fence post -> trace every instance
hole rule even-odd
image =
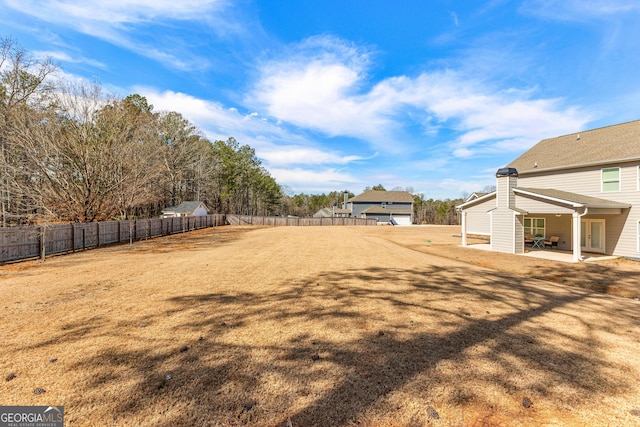
[[[86,247],[85,232],[85,227],[83,227],[82,230],[82,250],[84,251]]]
[[[71,234],[72,238],[72,252],[74,252],[76,251],[75,240],[75,232],[76,228],[74,223],[72,223],[72,230]]]
[[[96,226],[97,230],[96,233],[97,237],[96,238],[96,243],[97,241],[96,247],[100,247],[100,222],[96,222],[97,228]]]
[[[45,242],[46,244],[45,235],[45,228],[44,226],[40,226],[40,258],[43,262],[45,260],[46,250],[46,249]]]

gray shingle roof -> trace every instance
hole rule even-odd
[[[556,199],[575,204],[595,208],[629,208],[631,205],[599,198],[553,189],[548,189],[526,188],[518,187],[513,190],[517,193],[519,190],[539,195],[548,198]]]
[[[408,203],[413,203],[413,196],[409,192],[403,191],[388,191],[368,190],[357,196],[350,198],[347,202],[372,202],[376,203],[381,202]]]
[[[541,171],[620,162],[640,159],[640,120],[624,123],[542,140],[507,166],[517,169],[520,174]]]
[[[190,213],[199,207],[203,203],[198,201],[185,201],[176,206],[169,207],[165,208],[162,212],[168,212],[185,213]]]

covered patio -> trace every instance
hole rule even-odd
[[[526,213],[525,218],[530,218],[529,225],[531,231],[531,218],[541,218],[544,225],[544,237],[549,240],[551,236],[559,236],[558,252],[563,251],[571,255],[571,262],[577,262],[611,253],[620,234],[625,215],[631,205],[604,199],[553,189],[539,189],[515,187],[513,191],[516,198],[516,205]],[[551,252],[546,250],[541,251],[530,249],[528,253]]]
[[[526,249],[525,252],[518,255],[534,258],[570,263],[575,263],[572,251],[564,250],[555,250]],[[619,257],[610,255],[591,253],[583,253],[578,261],[581,262],[591,263],[618,258]],[[465,246],[471,249],[491,251],[491,245],[487,243],[483,243],[481,244],[475,244]]]
[[[544,257],[570,258],[570,262],[578,262],[614,253],[631,206],[632,205],[565,191],[550,189],[528,188],[513,186],[508,208],[512,214],[505,216],[503,211],[501,218],[513,223],[509,226],[495,221],[499,211],[488,207],[495,203],[496,193],[492,193],[462,205],[461,215],[462,235],[462,245],[467,247],[467,234],[474,230],[486,229],[491,242],[485,246],[491,250]],[[553,237],[556,242],[548,251],[544,245],[537,249],[526,245],[525,240],[532,241],[524,236],[536,236],[548,241]],[[558,252],[557,255],[535,255]],[[481,223],[477,221],[483,217],[487,220]],[[467,215],[472,211],[476,211],[473,216]],[[498,234],[496,226],[500,226]],[[482,215],[483,210],[486,216]]]

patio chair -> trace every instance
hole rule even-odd
[[[527,245],[532,245],[533,243],[533,239],[534,235],[532,234],[526,234],[524,240],[525,247]]]
[[[555,246],[556,249],[558,247],[559,237],[560,236],[552,236],[548,239],[550,240],[545,240],[544,243],[545,247],[549,245],[552,250]]]

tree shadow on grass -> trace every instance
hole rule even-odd
[[[169,299],[174,307],[156,316],[159,323],[179,315],[169,328],[185,339],[179,342],[160,337],[137,349],[113,348],[86,358],[73,367],[92,375],[96,379],[87,384],[82,405],[98,405],[103,396],[89,391],[113,383],[122,385],[113,399],[113,422],[124,424],[146,423],[160,426],[221,424],[283,425],[289,420],[299,426],[338,425],[360,422],[370,423],[382,414],[406,411],[423,412],[429,404],[457,408],[472,403],[501,409],[504,402],[493,402],[491,394],[481,392],[487,388],[516,402],[524,396],[565,398],[574,403],[609,395],[623,395],[633,384],[625,374],[628,367],[608,361],[597,333],[608,329],[612,319],[618,326],[637,327],[639,322],[622,312],[613,313],[599,307],[588,292],[528,282],[516,276],[464,267],[443,268],[435,266],[415,269],[368,268],[363,270],[331,271],[273,287],[272,293],[252,292],[190,294]],[[550,317],[580,322],[588,332],[587,339],[550,322]],[[601,314],[600,320],[583,320],[567,310],[578,305]],[[398,394],[404,394],[420,408],[398,406]],[[550,337],[558,333],[563,345],[554,345]]]

